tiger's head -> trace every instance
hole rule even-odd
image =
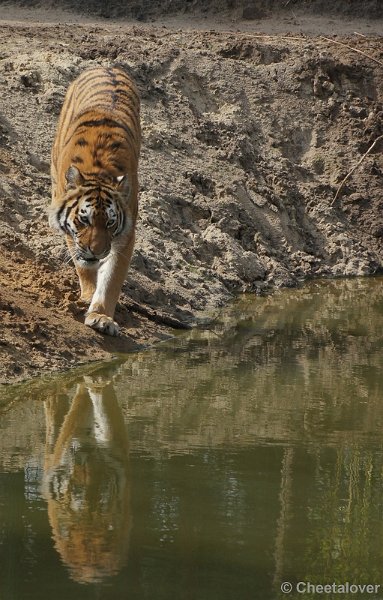
[[[129,230],[132,226],[132,221],[126,208],[129,200],[130,192],[130,186],[128,176],[112,177],[107,174],[98,174],[94,176],[86,177],[72,164],[66,172],[66,178],[65,193],[62,205],[53,209],[50,215],[50,221],[51,225],[66,234],[71,249],[72,257],[83,266],[89,267],[98,266],[99,262],[108,256],[115,241],[123,233]]]

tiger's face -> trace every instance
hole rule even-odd
[[[76,167],[71,166],[66,175],[67,183],[65,201],[58,211],[50,217],[54,225],[67,235],[73,258],[83,266],[90,267],[97,267],[99,262],[107,258],[115,241],[129,226],[129,218],[123,208],[123,201],[129,193],[128,184],[125,177],[114,178],[108,177],[86,179]]]
[[[66,219],[65,226],[66,233],[72,237],[74,243],[75,257],[78,261],[86,265],[90,266],[107,257],[111,249],[113,239],[120,231],[123,225],[121,214],[117,202],[110,198],[104,197],[103,190],[99,188],[79,197],[77,205],[75,209],[71,209]]]

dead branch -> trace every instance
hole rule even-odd
[[[357,163],[344,178],[340,184],[334,197],[331,203],[331,206],[333,206],[337,199],[344,185],[354,172],[360,165],[366,157],[373,149],[379,141],[383,139],[383,135],[379,135],[375,140]]]
[[[371,56],[363,51],[353,47],[345,43],[323,36],[321,36],[321,39],[336,44],[340,45],[360,54],[373,61],[382,66],[383,66],[383,62]]]

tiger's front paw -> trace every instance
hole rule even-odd
[[[119,332],[119,326],[112,318],[100,313],[94,312],[90,312],[85,319],[85,324],[90,327],[105,334],[113,336],[117,336]]]

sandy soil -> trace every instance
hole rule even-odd
[[[41,2],[33,11],[0,1],[0,383],[12,381],[133,350],[171,335],[175,328],[187,327],[243,291],[262,293],[276,286],[292,286],[311,276],[369,275],[381,271],[383,220],[381,143],[377,143],[346,183],[334,204],[334,196],[343,179],[382,133],[382,20],[344,14],[342,20],[332,14],[308,14],[302,6],[270,16],[266,10],[250,20],[242,8],[222,13],[150,14],[151,22],[111,19],[44,9]],[[84,308],[77,303],[78,287],[73,267],[66,262],[62,238],[48,228],[46,213],[50,194],[49,155],[59,112],[67,85],[84,67],[95,64],[123,64],[135,78],[141,90],[144,144],[140,169],[141,190],[137,245],[116,317],[123,334],[116,340],[101,335],[82,325]]]

